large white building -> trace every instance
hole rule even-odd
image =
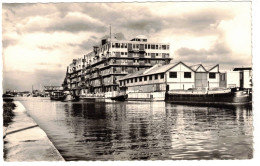
[[[220,82],[219,79],[219,65],[216,65],[206,68],[203,65],[189,66],[182,62],[176,63],[171,63],[167,65],[156,65],[148,69],[144,70],[131,74],[125,76],[119,79],[120,87],[126,87],[126,92],[151,92],[173,90],[186,90],[190,88],[201,88],[199,89],[208,88],[212,88],[219,87]]]
[[[239,68],[234,68],[233,71],[228,71],[225,73],[226,79],[226,87],[229,88],[236,88],[247,89],[251,89],[252,87],[252,68],[250,67],[243,67]]]
[[[81,58],[77,59],[73,59],[73,61],[67,68],[67,72],[63,84],[64,89],[75,90],[83,96],[91,95],[107,97],[112,97],[118,89],[118,79],[130,73],[135,73],[141,70],[147,69],[157,64],[166,65],[164,64],[169,64],[171,60],[170,55],[170,44],[168,43],[150,42],[145,35],[138,35],[129,41],[125,40],[107,39],[103,39],[99,45],[93,47],[93,51],[85,55]]]

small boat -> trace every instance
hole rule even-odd
[[[51,93],[50,98],[51,100],[62,101],[66,102],[67,101],[79,101],[79,96],[73,95],[68,91],[55,91]]]
[[[70,94],[66,94],[65,92],[65,96],[66,95],[64,99],[61,100],[65,102],[68,101],[79,101],[80,100],[79,96],[74,95]]]
[[[50,94],[50,98],[51,100],[62,101],[65,99],[67,94],[66,94],[62,91],[55,91]]]
[[[5,95],[4,93],[2,97],[16,97],[14,95],[9,93],[5,93]]]
[[[127,95],[117,95],[119,96],[111,97],[111,100],[124,101],[127,99]]]

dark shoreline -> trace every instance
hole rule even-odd
[[[16,106],[13,102],[13,99],[11,98],[3,98],[3,123],[4,127],[8,127],[8,126],[12,121],[12,120],[15,115],[13,111],[14,110]]]

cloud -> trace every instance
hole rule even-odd
[[[87,40],[81,42],[80,44],[76,45],[77,46],[84,50],[89,50],[93,48],[93,46],[100,44],[100,41],[97,39],[94,40],[91,38]]]
[[[70,32],[89,31],[102,32],[106,31],[106,28],[105,28],[103,23],[87,15],[77,12],[69,12],[65,17],[57,20],[51,24],[45,29],[48,31],[66,31]]]
[[[231,66],[238,65],[250,65],[251,61],[251,44],[250,3],[235,2],[209,2],[159,2],[147,3],[58,3],[14,4],[16,3],[2,5],[3,63],[4,72],[11,72],[3,78],[5,86],[29,87],[23,83],[19,86],[16,82],[22,81],[22,77],[15,81],[18,72],[24,75],[26,79],[32,78],[37,85],[40,82],[48,84],[48,80],[53,79],[57,76],[56,83],[60,85],[63,80],[67,65],[71,63],[72,59],[81,57],[91,51],[93,46],[99,44],[101,39],[109,36],[109,25],[111,25],[112,35],[121,40],[127,40],[141,34],[146,35],[151,42],[166,42],[171,44],[170,49],[172,57],[176,60],[180,60],[193,63],[202,62],[209,63],[219,63]],[[44,74],[41,72],[50,72],[51,78]],[[58,71],[63,78],[59,77],[57,72],[53,73],[50,71]]]
[[[8,38],[7,40],[7,38],[3,40],[2,43],[4,48],[8,47],[9,46],[15,45],[17,43],[16,39]]]
[[[3,73],[3,88],[4,90],[8,89],[12,89],[16,88],[16,90],[21,90],[19,91],[26,90],[31,90],[32,86],[33,85],[35,89],[39,89],[41,84],[42,86],[47,85],[57,85],[57,86],[61,85],[63,80],[65,76],[65,72],[62,70],[48,70],[44,69],[46,70],[37,70],[29,72],[14,71],[4,72]]]
[[[175,51],[176,56],[175,60],[178,60],[195,64],[199,63],[206,64],[221,64],[225,68],[238,65],[241,64],[241,61],[247,61],[243,63],[246,65],[250,65],[250,59],[246,58],[245,60],[242,54],[237,54],[232,51],[228,46],[228,44],[224,42],[220,42],[217,40],[210,48],[196,49],[184,47],[179,48],[176,52]]]

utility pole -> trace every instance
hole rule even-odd
[[[110,25],[110,42],[111,40],[111,23]]]

